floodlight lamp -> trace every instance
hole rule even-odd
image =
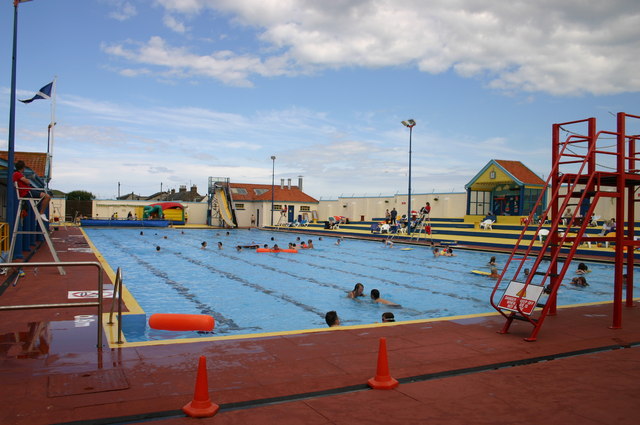
[[[415,120],[411,119],[408,119],[410,120],[400,122],[405,126],[411,128],[416,125],[416,124]]]
[[[271,156],[271,158],[269,159],[275,160],[276,158],[276,156]]]

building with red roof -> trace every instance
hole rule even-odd
[[[492,160],[464,187],[467,191],[467,215],[485,215],[491,211],[498,216],[525,216],[530,214],[537,200],[542,192],[544,197],[542,205],[546,205],[546,185],[544,180],[519,161],[505,160]],[[540,214],[541,210],[535,212]]]
[[[318,200],[303,192],[302,187],[302,178],[299,177],[297,186],[291,184],[291,179],[281,179],[279,184],[273,184],[273,192],[271,184],[236,183],[229,182],[230,199],[236,216],[239,227],[271,225],[272,221],[274,225],[285,223],[292,223],[296,221],[317,219]],[[273,217],[272,214],[272,198],[273,200]]]

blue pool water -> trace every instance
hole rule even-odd
[[[495,280],[469,273],[474,269],[488,271],[487,261],[494,254],[500,266],[506,261],[507,255],[456,250],[457,257],[434,258],[430,250],[424,246],[402,251],[405,245],[397,244],[391,250],[379,242],[346,239],[336,246],[336,238],[312,236],[278,232],[238,230],[224,231],[204,229],[143,229],[144,235],[140,235],[140,229],[121,229],[87,228],[86,233],[111,266],[123,270],[125,284],[148,316],[154,313],[211,314],[216,320],[214,335],[218,336],[318,328],[326,327],[324,316],[327,311],[337,310],[343,325],[379,323],[382,312],[392,311],[398,321],[492,312],[489,299]],[[612,300],[613,265],[587,263],[592,272],[587,277],[590,286],[586,288],[563,286],[559,293],[559,305]],[[257,253],[253,250],[236,251],[234,246],[254,243],[285,246],[290,242],[295,242],[299,235],[303,240],[312,239],[316,248],[312,250],[300,250],[299,254],[281,253]],[[198,336],[194,333],[182,334],[150,330],[145,327],[128,326],[125,320],[125,335],[128,341]],[[379,289],[382,297],[399,304],[401,309],[373,303],[367,295],[372,288]],[[358,282],[364,283],[367,297],[356,301],[346,297],[346,293]],[[574,275],[572,271],[564,278],[567,283]],[[208,241],[207,249],[200,249],[202,241]],[[223,242],[223,250],[217,248],[217,241]]]

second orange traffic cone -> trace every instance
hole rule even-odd
[[[377,369],[375,377],[368,379],[368,385],[374,389],[384,389],[388,390],[396,387],[400,384],[398,381],[390,376],[387,354],[386,343],[386,338],[382,337],[379,342],[379,350],[377,364]]]
[[[220,406],[211,402],[209,395],[207,374],[206,365],[206,360],[205,356],[200,356],[194,395],[193,400],[182,408],[183,412],[192,417],[210,417],[215,415],[219,411]]]

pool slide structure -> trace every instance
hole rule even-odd
[[[235,220],[235,215],[232,209],[230,200],[228,196],[224,187],[216,185],[214,189],[214,195],[216,199],[219,210],[220,216],[225,223],[226,224],[231,227],[237,227]]]

